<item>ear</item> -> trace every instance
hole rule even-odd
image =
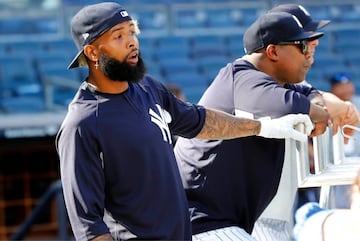
[[[94,61],[94,62],[98,60],[98,52],[94,45],[89,44],[84,47],[84,54],[89,60]]]
[[[278,51],[277,45],[271,44],[269,44],[266,48],[266,54],[269,59],[274,61],[278,60],[279,56],[279,52]]]

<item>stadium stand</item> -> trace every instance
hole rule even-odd
[[[69,26],[71,18],[82,5],[100,2],[98,0],[1,0],[0,5],[0,125],[0,141],[8,136],[20,137],[24,135],[35,137],[46,135],[53,137],[54,131],[45,134],[49,129],[53,130],[58,126],[69,103],[79,84],[85,77],[86,69],[68,70],[66,68],[72,57],[77,52],[70,35]],[[146,62],[149,73],[163,82],[174,82],[181,86],[189,102],[197,102],[206,88],[214,78],[221,67],[244,54],[242,43],[242,35],[246,28],[260,15],[275,4],[300,1],[248,0],[244,1],[226,0],[126,0],[117,2],[125,5],[131,11],[138,21],[142,32],[139,36],[141,53]],[[329,19],[333,22],[324,30],[325,34],[316,50],[315,63],[306,78],[315,86],[324,90],[329,90],[327,79],[331,73],[345,71],[351,73],[358,93],[360,93],[360,53],[359,49],[360,25],[360,2],[356,0],[344,0],[340,2],[335,0],[317,1],[304,0],[300,2],[311,12],[314,19]],[[31,191],[12,198],[22,205],[15,206],[22,212],[14,214],[14,208],[8,208],[6,187],[1,187],[0,192],[0,213],[5,213],[0,216],[0,240],[7,240],[38,200],[39,196],[32,196]],[[29,180],[5,176],[0,172],[0,181],[11,183],[15,179],[17,184],[8,184],[10,190],[31,188],[23,184]],[[48,231],[54,233],[56,229],[53,211],[44,219],[45,227],[39,228],[38,234]],[[45,182],[56,179],[56,167],[51,166],[51,177],[47,176]],[[0,149],[0,154],[11,153],[3,156],[1,162],[15,153]],[[38,158],[56,160],[52,148],[49,156]],[[35,115],[36,124],[29,123],[31,114]],[[30,200],[25,208],[23,199]],[[34,126],[44,131],[34,131]],[[20,132],[13,132],[17,127]],[[20,217],[17,221],[13,215]],[[20,159],[26,156],[24,153]]]
[[[240,2],[230,1],[202,0],[193,1],[181,0],[170,1],[166,0],[135,0],[127,5],[139,22],[142,32],[140,39],[142,55],[147,62],[149,71],[165,81],[169,78],[163,65],[169,59],[177,58],[184,61],[176,64],[177,68],[182,68],[178,65],[189,65],[185,58],[190,58],[195,69],[206,78],[215,74],[217,68],[221,67],[221,61],[227,62],[243,54],[242,41],[242,33],[254,20],[274,3],[270,1],[244,1]],[[44,72],[38,58],[48,55],[53,57],[47,60],[55,63],[56,54],[60,54],[59,61],[71,58],[71,54],[76,51],[67,28],[72,15],[81,7],[73,1],[59,1],[60,4],[49,4],[50,1],[37,1],[29,5],[22,5],[15,0],[13,4],[9,1],[3,5],[15,13],[11,15],[0,12],[0,38],[11,37],[14,41],[0,43],[0,56],[21,55],[25,52],[34,64],[35,72],[39,74],[40,80],[42,75],[57,75],[64,78],[72,78],[82,76],[78,73],[70,72],[64,68],[62,74],[61,65],[46,66],[47,73]],[[315,18],[323,18],[332,20],[317,50],[317,62],[313,67],[317,73],[328,75],[329,69],[334,70],[348,68],[355,72],[358,56],[356,52],[360,30],[354,23],[358,20],[359,7],[357,1],[346,1],[342,3],[324,4],[305,1],[304,4]],[[99,2],[95,0],[81,1],[82,5]],[[23,35],[27,35],[33,38],[30,42]],[[220,61],[212,60],[212,56],[217,56]],[[19,12],[26,10],[26,14],[20,16]],[[6,87],[6,80],[2,80],[2,86]],[[7,87],[0,91],[7,92]],[[190,101],[198,101],[197,97]],[[207,65],[205,59],[209,58]],[[322,71],[316,71],[319,67]],[[317,78],[321,77],[316,73]]]

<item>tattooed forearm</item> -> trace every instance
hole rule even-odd
[[[236,117],[227,113],[211,109],[206,109],[206,120],[203,128],[199,134],[198,134],[197,138],[206,139],[230,139],[239,137],[250,136],[258,134],[260,130],[261,125],[259,121],[243,118]]]

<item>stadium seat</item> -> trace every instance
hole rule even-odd
[[[139,27],[141,31],[149,31],[160,30],[165,31],[167,28],[168,21],[167,20],[166,12],[161,8],[156,8],[152,9],[148,8],[133,8],[132,13],[133,17],[138,20]]]
[[[360,60],[360,50],[356,49],[353,49],[353,52],[350,54],[345,55],[345,60],[349,67],[355,68],[359,68]]]
[[[205,58],[211,56],[228,56],[228,51],[225,44],[225,40],[223,37],[215,35],[207,36],[202,36],[196,36],[191,39],[191,56],[196,59],[201,58]]]
[[[201,86],[185,86],[181,89],[183,89],[183,92],[187,101],[193,103],[198,103],[201,97],[205,91],[207,87],[208,86],[205,85]]]
[[[68,38],[58,38],[58,39],[42,41],[42,48],[43,48],[45,52],[49,53],[56,52],[64,51],[67,53],[71,53],[74,57],[78,51],[72,39]]]
[[[36,17],[30,20],[34,32],[32,33],[39,34],[56,34],[60,33],[61,29],[61,23],[58,18],[57,16],[49,16],[45,17]]]
[[[178,48],[186,50],[188,50],[190,46],[190,42],[189,37],[181,36],[162,36],[156,38],[156,46],[159,48],[169,48],[173,49]]]
[[[196,88],[200,87],[204,88],[208,86],[208,82],[205,76],[195,71],[191,71],[193,72],[179,72],[175,74],[170,75],[166,77],[166,82],[169,82],[178,84],[184,88]]]
[[[189,49],[175,48],[173,49],[169,48],[165,48],[159,47],[153,54],[155,60],[162,62],[173,59],[185,59],[183,60],[190,59],[191,55]]]
[[[224,57],[221,56],[217,57],[213,57],[203,58],[198,61],[201,71],[206,77],[207,78],[209,83],[215,78],[220,69],[226,65],[227,63],[232,61],[232,59],[228,57]]]
[[[175,11],[174,16],[175,24],[175,28],[182,29],[206,28],[206,22],[207,18],[206,13],[204,10],[200,9],[193,9],[195,10],[189,9],[185,9],[183,10],[179,10]]]
[[[329,5],[325,5],[321,4],[317,5],[309,4],[303,4],[304,6],[308,11],[311,15],[313,19],[327,19],[331,20],[332,19],[332,15],[331,11],[329,7]]]
[[[241,15],[237,14],[236,10],[233,10],[230,8],[219,9],[215,8],[217,9],[208,9],[206,10],[208,27],[213,28],[232,28],[240,26],[240,16]]]
[[[12,97],[0,100],[0,108],[3,112],[8,114],[25,113],[37,113],[42,112],[46,110],[45,103],[45,102],[42,96],[21,96],[19,97]]]
[[[2,96],[14,96],[22,94],[28,94],[33,95],[40,94],[41,87],[39,88],[34,88],[35,85],[39,85],[41,84],[35,73],[31,59],[23,57],[7,57],[3,58],[0,58],[0,76]],[[29,86],[28,92],[24,91],[25,87]],[[19,91],[20,88],[23,91]]]
[[[307,74],[306,77],[307,82],[311,83],[316,82],[324,81],[325,79],[324,73],[323,72],[321,68],[312,67]]]
[[[261,5],[257,7],[249,7],[239,8],[239,13],[241,17],[241,21],[242,27],[248,28],[254,21],[268,9],[264,7],[266,6]]]
[[[7,45],[8,54],[10,55],[17,56],[27,56],[41,52],[43,52],[44,51],[43,46],[43,44],[41,40],[36,40],[38,41],[17,41],[9,42]]]
[[[138,36],[139,44],[140,51],[153,51],[154,48],[156,43],[156,38],[154,37],[145,37],[141,34]]]
[[[29,23],[28,19],[24,18],[15,18],[7,17],[9,18],[4,18],[0,20],[0,35],[7,36],[5,35],[24,34],[30,34],[34,32],[33,26],[31,26],[31,23]]]
[[[182,58],[173,58],[163,59],[159,60],[159,64],[162,69],[163,74],[164,72],[164,77],[168,77],[180,73],[190,73],[199,72],[199,69],[197,63],[193,61],[191,61],[191,59],[180,57]]]
[[[355,24],[360,21],[360,10],[358,5],[353,3],[344,3],[340,4],[337,4],[333,6],[331,6],[332,14],[333,12],[331,20],[335,19],[334,20],[341,23],[355,23]]]

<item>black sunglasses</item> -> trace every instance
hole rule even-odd
[[[287,41],[281,42],[280,42],[276,45],[294,45],[298,46],[303,54],[305,55],[309,54],[310,50],[309,43],[308,45],[309,41],[307,40],[302,40],[300,41],[294,41],[290,42],[292,41],[286,42]]]

